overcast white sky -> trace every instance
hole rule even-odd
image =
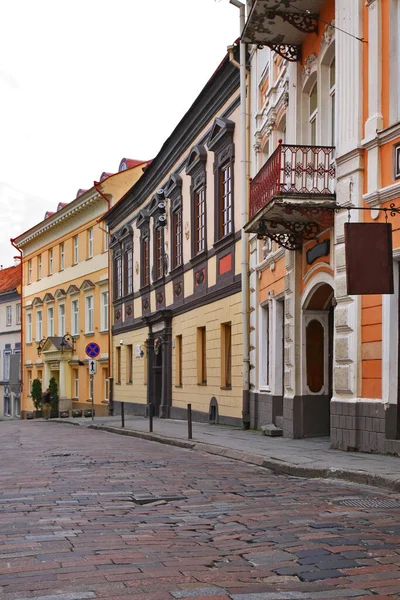
[[[195,99],[226,53],[226,47],[239,36],[239,11],[226,0],[86,0],[0,0],[0,264],[10,266],[16,253],[8,241],[43,219],[46,210],[55,210],[58,203],[71,201],[79,188],[90,188],[103,171],[116,172],[121,158],[149,159],[153,157]]]

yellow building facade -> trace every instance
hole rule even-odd
[[[48,387],[50,379],[54,377],[58,385],[59,411],[85,410],[91,408],[93,399],[96,415],[108,414],[110,365],[109,360],[109,313],[108,258],[109,234],[99,220],[126,192],[141,176],[146,163],[122,159],[118,173],[111,175],[103,174],[100,181],[88,190],[79,190],[76,199],[67,204],[59,204],[55,213],[46,213],[45,219],[12,241],[22,252],[22,314],[23,324],[22,347],[22,376],[21,417],[33,410],[31,391],[33,379],[40,379],[43,391]],[[88,344],[98,345],[99,353],[96,359],[96,373],[93,378],[93,397],[91,392],[88,357],[86,350]]]

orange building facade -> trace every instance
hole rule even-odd
[[[275,3],[271,9],[264,0],[248,1],[248,16],[242,38],[249,44],[251,58],[250,113],[250,153],[251,171],[249,220],[245,228],[250,238],[250,409],[252,426],[271,425],[288,437],[330,436],[332,448],[397,452],[399,425],[397,405],[400,387],[399,362],[399,291],[400,215],[390,217],[393,228],[394,295],[351,295],[347,293],[345,222],[386,222],[382,209],[393,203],[400,207],[400,0],[319,0]],[[360,261],[359,270],[368,271],[368,264]]]

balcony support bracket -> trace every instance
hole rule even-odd
[[[299,62],[301,59],[301,47],[297,45],[290,44],[276,43],[265,43],[265,45],[290,62]],[[258,47],[260,49],[264,48],[264,44],[259,44]]]

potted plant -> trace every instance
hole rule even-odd
[[[35,409],[35,419],[41,416],[42,395],[43,396],[41,383],[39,379],[34,379],[32,383],[31,395],[33,404]]]
[[[56,381],[54,377],[51,377],[50,381],[49,382],[49,386],[51,397],[51,413],[50,417],[53,418],[58,418],[59,414],[58,411],[59,399],[58,390],[58,386]]]

